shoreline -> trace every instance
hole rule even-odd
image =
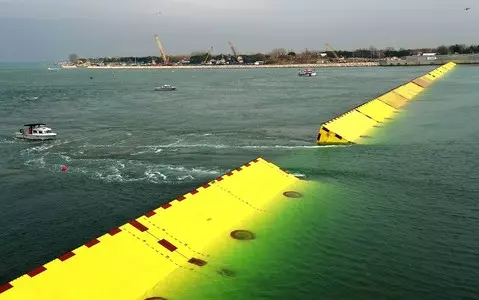
[[[350,67],[376,67],[381,65],[376,62],[353,62],[351,63],[339,63],[317,64],[298,64],[276,65],[189,65],[167,66],[89,66],[83,67],[61,66],[62,69],[84,69],[82,68],[91,69],[253,69],[276,68],[308,68],[306,67],[315,68],[327,68]]]

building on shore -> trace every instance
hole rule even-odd
[[[424,53],[420,55],[408,56],[399,59],[395,58],[389,58],[381,61],[379,65],[386,66],[406,66],[429,65],[441,65],[451,61],[457,64],[479,64],[479,54],[466,54],[444,55],[438,55],[435,53]]]

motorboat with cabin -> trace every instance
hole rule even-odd
[[[26,139],[31,140],[51,140],[56,138],[57,134],[57,133],[52,132],[52,129],[46,126],[46,124],[40,123],[37,123],[33,124],[25,124],[23,128],[18,131],[20,132],[16,132],[16,138]]]
[[[305,77],[309,77],[316,76],[317,75],[315,71],[314,71],[310,68],[306,68],[306,69],[299,71],[298,75],[301,76]]]
[[[176,87],[171,85],[166,84],[158,87],[156,87],[153,89],[156,91],[175,91],[176,89]]]

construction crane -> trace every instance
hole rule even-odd
[[[326,48],[326,52],[329,49],[333,54],[335,56],[335,60],[340,61],[340,60],[344,60],[345,59],[341,57],[341,58],[337,55],[336,50],[329,44],[327,43],[325,44]]]
[[[243,62],[243,58],[240,56],[238,54],[234,46],[231,41],[228,41],[228,43],[232,51],[235,58],[237,59],[238,63],[242,64]]]
[[[203,62],[202,63],[202,64],[206,64],[209,58],[210,58],[213,51],[213,47],[211,47],[207,53],[207,54]]]
[[[160,51],[163,61],[164,65],[167,65],[169,63],[168,58],[165,53],[159,38],[157,34],[154,35],[154,36],[158,47]]]

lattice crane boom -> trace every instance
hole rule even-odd
[[[161,54],[163,61],[163,62],[165,65],[169,62],[162,45],[159,38],[157,34],[155,34],[154,37]]]

